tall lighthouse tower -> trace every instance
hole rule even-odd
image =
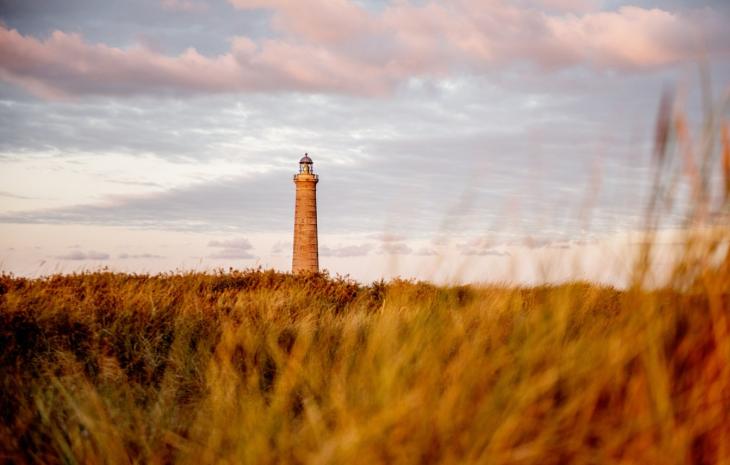
[[[319,272],[316,197],[316,186],[318,182],[318,175],[314,173],[312,160],[306,153],[299,163],[299,173],[293,176],[296,191],[292,271],[296,273]]]

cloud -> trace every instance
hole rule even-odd
[[[55,258],[62,260],[82,261],[85,260],[107,260],[111,257],[109,254],[101,252],[93,251],[84,252],[76,250],[64,255],[56,256]]]
[[[525,247],[529,249],[535,249],[548,247],[552,245],[553,239],[545,237],[540,237],[528,236],[518,241],[513,241],[514,245],[519,245]]]
[[[9,192],[4,191],[0,191],[0,197],[5,197],[14,199],[25,200],[35,200],[38,198],[26,196],[16,194]]]
[[[468,249],[462,249],[461,252],[462,255],[479,256],[493,256],[504,257],[512,255],[506,251],[502,251],[494,249],[472,249],[466,248]]]
[[[378,252],[381,254],[390,255],[409,255],[413,253],[413,249],[411,247],[404,243],[391,242],[382,244]]]
[[[247,250],[254,248],[253,247],[248,239],[244,238],[236,238],[238,239],[220,240],[213,240],[208,243],[208,247],[214,247],[227,248]]]
[[[423,247],[418,249],[415,253],[415,255],[424,256],[433,256],[437,255],[437,253],[434,249],[425,247]]]
[[[456,244],[456,247],[462,255],[477,256],[510,256],[509,252],[497,249],[495,246],[494,241],[484,238],[474,238],[464,242]]]
[[[629,71],[654,68],[693,59],[705,52],[711,56],[730,52],[730,33],[711,8],[672,11],[629,6],[604,11],[588,7],[579,1],[557,0],[521,4],[499,0],[458,0],[448,3],[404,1],[394,2],[377,11],[364,8],[353,0],[315,0],[308,2],[281,0],[230,0],[236,8],[247,11],[270,10],[272,33],[258,37],[234,36],[227,51],[207,56],[191,46],[178,54],[166,54],[141,44],[125,47],[90,42],[79,34],[56,30],[43,39],[0,25],[0,79],[20,86],[36,95],[48,98],[90,94],[114,95],[293,91],[335,93],[373,96],[388,94],[415,77],[448,77],[465,73],[479,74],[523,64],[552,71],[575,67]],[[187,0],[164,0],[169,8],[194,8],[198,3]]]
[[[209,8],[205,3],[189,0],[161,0],[161,3],[164,9],[172,10],[190,12],[200,12],[205,11]]]
[[[600,9],[600,0],[534,0],[526,2],[526,4],[536,8],[540,8],[549,12],[560,12],[581,13],[592,12]]]
[[[524,235],[554,227],[574,231],[585,224],[574,219],[582,201],[581,194],[562,195],[564,187],[579,189],[589,183],[592,156],[606,151],[603,190],[592,213],[592,224],[602,230],[634,226],[629,215],[640,214],[651,160],[632,137],[652,138],[638,127],[649,119],[644,111],[656,105],[656,90],[667,75],[650,74],[629,80],[617,75],[597,77],[581,75],[536,77],[534,81],[496,85],[485,78],[449,81],[453,89],[435,84],[410,87],[392,100],[354,99],[342,96],[249,95],[234,99],[219,95],[185,100],[99,98],[69,102],[45,102],[30,98],[1,107],[0,152],[9,156],[0,169],[6,176],[5,191],[50,199],[32,204],[6,205],[0,215],[0,223],[95,224],[128,227],[250,234],[271,231],[291,233],[294,194],[290,177],[300,153],[315,146],[315,165],[321,176],[318,193],[321,233],[388,231],[398,240],[426,233],[459,240],[454,234],[466,229],[476,234],[501,225],[506,216],[517,220],[509,227]],[[159,181],[169,190],[144,193],[127,188],[111,197],[98,186],[64,202],[51,201],[63,195],[69,182],[79,185],[77,171],[93,182],[105,177]],[[168,185],[172,162],[201,167],[221,159],[237,161],[217,179],[191,178]],[[12,168],[22,166],[31,174],[54,169],[50,182],[20,183]],[[467,209],[456,208],[471,179],[475,180]],[[99,160],[92,164],[67,164],[80,151],[87,154],[83,160]],[[542,103],[526,112],[522,105],[528,94]],[[152,153],[161,163],[137,166]],[[132,168],[122,177],[113,166],[118,163]],[[124,153],[124,159],[108,159],[108,151]],[[366,237],[373,242],[391,238],[380,235]],[[727,72],[712,80],[726,83]],[[608,142],[601,137],[609,132],[614,135]],[[37,138],[38,128],[43,128],[44,138]]]
[[[575,246],[585,246],[596,245],[598,244],[598,240],[594,238],[581,238],[577,239],[573,239],[569,241],[569,244]]]
[[[160,259],[165,258],[164,256],[155,254],[146,253],[138,254],[134,254],[122,253],[117,256],[118,259]]]
[[[254,255],[247,251],[236,249],[222,249],[221,251],[208,255],[208,258],[215,259],[252,259],[256,258]]]
[[[407,238],[405,235],[391,232],[377,232],[367,236],[380,242],[380,245],[377,250],[376,253],[383,255],[409,255],[414,253],[414,250],[407,244],[405,242]],[[416,254],[423,255],[429,255],[427,248],[423,248]]]
[[[292,251],[292,242],[286,242],[278,241],[272,246],[271,253],[273,255],[279,255],[283,253],[288,253]]]
[[[208,258],[219,259],[251,259],[256,257],[249,252],[254,248],[247,238],[233,238],[235,239],[221,240],[213,240],[208,243],[208,247],[219,248],[220,250],[209,255]]]
[[[220,230],[233,228],[251,230],[289,230],[293,207],[289,208],[291,203],[289,174],[274,173],[253,178],[240,177],[197,184],[146,195],[111,196],[101,203],[0,214],[0,223],[91,224],[103,224],[139,228],[159,228],[194,231],[199,230]]]
[[[325,244],[320,244],[319,249],[320,256],[327,257],[335,257],[339,258],[348,257],[359,257],[368,255],[374,248],[374,244],[366,243],[361,244],[329,246]],[[279,241],[272,246],[271,255],[279,255],[283,253],[289,254],[291,251],[292,243]],[[231,247],[223,244],[232,244],[231,240],[222,242],[214,241],[214,243],[218,244],[222,247]],[[248,249],[247,241],[244,239],[240,244]]]
[[[376,233],[369,236],[376,240],[387,243],[396,242],[403,242],[406,238],[405,236],[400,234],[386,233]]]
[[[161,188],[163,187],[160,183],[152,182],[141,181],[127,180],[112,180],[107,181],[110,183],[124,185],[132,186],[149,187]]]
[[[518,241],[512,241],[511,244],[521,246],[530,249],[539,249],[543,248],[560,249],[571,249],[571,244],[588,243],[581,239],[575,240],[568,240],[546,237],[540,237],[528,236]]]
[[[350,0],[309,0],[305,2],[294,0],[229,0],[230,4],[239,9],[244,10],[260,9],[264,8],[273,11],[272,27],[278,32],[287,35],[299,36],[320,43],[330,43],[353,39],[362,36],[373,33],[377,20],[362,7]]]
[[[472,254],[470,255],[488,256],[502,256],[502,257],[511,255],[509,252],[496,250],[482,250]],[[471,254],[466,252],[463,254],[467,255]]]
[[[352,257],[368,255],[373,248],[373,244],[361,244],[359,245],[349,245],[345,246],[329,247],[325,245],[320,246],[319,252],[321,256],[340,257]]]

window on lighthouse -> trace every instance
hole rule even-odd
[[[306,174],[310,174],[311,172],[311,165],[305,163],[301,163],[303,164],[300,164],[300,173]]]

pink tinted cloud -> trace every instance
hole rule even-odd
[[[242,10],[267,9],[274,11],[272,27],[278,32],[285,35],[301,37],[319,42],[333,42],[350,39],[371,32],[374,25],[374,18],[365,10],[350,0],[228,0],[234,7]]]
[[[56,31],[47,39],[42,41],[33,37],[21,35],[18,31],[0,27],[0,77],[19,84],[39,95],[53,97],[69,94],[96,93],[134,93],[145,90],[174,89],[191,89],[205,91],[226,90],[232,82],[239,82],[242,89],[248,85],[254,89],[254,83],[242,80],[236,62],[231,55],[204,57],[192,48],[177,56],[166,56],[139,46],[126,49],[120,49],[101,44],[89,44],[79,35]],[[212,68],[216,73],[207,75],[200,71]]]
[[[352,0],[229,0],[237,9],[268,9],[272,11],[272,29],[277,35],[257,41],[241,36],[233,38],[228,52],[208,57],[191,48],[176,56],[165,55],[140,45],[124,48],[88,43],[79,35],[56,31],[44,41],[0,25],[0,79],[18,84],[36,95],[52,98],[69,95],[92,94],[187,93],[282,91],[331,92],[378,96],[392,91],[398,84],[413,77],[446,76],[462,72],[479,73],[523,62],[544,70],[581,66],[596,69],[641,70],[693,59],[702,52],[726,55],[730,49],[730,37],[710,9],[684,13],[625,6],[614,11],[600,11],[587,0],[527,0],[518,3],[499,0],[458,0],[420,4],[399,0],[376,12],[362,8]],[[172,4],[187,4],[188,0],[175,0]]]
[[[572,15],[560,18],[550,18],[545,22],[552,40],[549,47],[556,53],[571,57],[573,62],[593,62],[595,66],[609,68],[637,68],[657,66],[682,60],[700,51],[700,30],[694,25],[675,14],[656,9],[648,10],[636,7],[623,7],[616,12],[601,12],[588,14],[580,17]]]
[[[235,38],[228,53],[210,57],[204,56],[191,48],[176,56],[168,56],[140,46],[123,49],[84,42],[80,35],[55,31],[47,40],[40,40],[0,26],[0,78],[17,84],[37,95],[48,98],[85,94],[113,94],[120,95],[161,92],[237,92],[291,90],[350,92],[371,93],[382,89],[380,72],[371,66],[334,55],[326,49],[276,40],[266,40],[258,44],[244,37]]]

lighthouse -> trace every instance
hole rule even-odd
[[[318,251],[316,193],[316,186],[318,182],[318,175],[313,172],[313,160],[305,153],[299,163],[299,172],[293,176],[296,189],[294,232],[292,269],[293,273],[314,272],[319,272]]]

